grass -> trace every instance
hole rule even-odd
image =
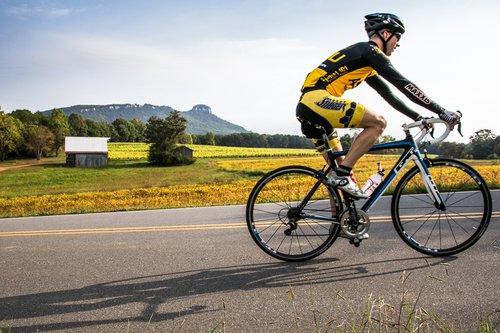
[[[151,166],[145,159],[127,160],[110,160],[108,167],[102,168],[69,168],[64,165],[65,157],[49,158],[38,161],[29,160],[9,161],[0,163],[0,168],[8,168],[0,172],[0,217],[28,216],[125,210],[170,208],[236,204],[244,204],[253,185],[262,175],[271,170],[284,165],[305,165],[319,169],[324,163],[323,159],[312,151],[313,155],[285,156],[290,153],[297,154],[297,150],[278,149],[263,149],[202,146],[196,146],[195,152],[208,157],[197,159],[193,165],[177,167],[161,167]],[[355,173],[358,183],[363,184],[376,170],[376,165],[379,160],[387,171],[397,160],[397,155],[366,155],[356,164]],[[491,189],[500,188],[500,166],[493,161],[475,161],[475,167],[487,180]],[[110,154],[114,151],[125,151],[130,144],[116,144],[116,147],[110,146]],[[263,156],[241,158],[247,151],[251,157],[258,149]],[[133,144],[135,148],[130,151],[142,151],[144,145]],[[221,151],[225,151],[226,158],[216,157]],[[271,152],[271,157],[265,157]]]
[[[464,332],[462,319],[458,318],[454,321],[442,317],[439,313],[420,305],[425,297],[426,288],[447,282],[448,272],[448,264],[443,264],[438,267],[445,267],[438,272],[429,265],[429,275],[421,282],[420,276],[417,281],[412,281],[412,273],[403,272],[400,277],[399,287],[401,288],[398,303],[394,305],[386,302],[384,298],[370,294],[356,306],[352,306],[353,301],[349,293],[339,290],[335,291],[333,297],[338,303],[341,313],[329,312],[301,304],[301,295],[295,291],[293,285],[287,286],[288,301],[283,300],[283,307],[289,302],[289,315],[285,321],[276,319],[275,324],[283,323],[291,333],[312,332],[318,333],[323,332],[347,333],[352,332],[392,333],[392,332],[421,333],[442,332],[453,333]],[[500,309],[486,315],[479,313],[475,320],[469,316],[465,320],[477,323],[474,332],[483,333],[497,333],[500,326],[499,314]],[[231,310],[223,299],[220,319],[216,319],[214,324],[204,331],[211,333],[225,332],[230,326],[229,318]],[[188,319],[183,317],[181,324],[174,327],[168,332],[181,332]],[[150,325],[152,316],[144,332],[148,332],[149,328],[155,331],[154,326]],[[408,287],[418,283],[422,283],[417,289]],[[130,322],[126,332],[131,332]],[[262,330],[262,326],[255,329]]]
[[[3,171],[0,176],[0,198],[11,198],[52,194],[68,194],[85,192],[104,191],[171,186],[193,184],[202,184],[222,182],[231,182],[242,177],[240,173],[229,172],[217,167],[214,161],[201,159],[192,165],[168,168],[152,166],[145,161],[110,161],[107,168],[68,168],[62,163],[55,163],[32,166]]]

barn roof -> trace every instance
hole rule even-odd
[[[110,138],[108,137],[65,137],[65,153],[108,153],[108,148],[107,143]]]

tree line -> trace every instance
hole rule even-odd
[[[170,149],[174,149],[171,144],[197,144],[244,147],[283,148],[313,148],[311,140],[302,136],[292,135],[272,135],[252,133],[235,133],[227,135],[215,135],[210,132],[203,135],[191,135],[185,132],[186,120],[177,112],[164,119],[153,117],[145,123],[137,119],[128,120],[123,118],[119,118],[110,123],[105,121],[97,121],[86,119],[80,114],[74,113],[68,116],[61,109],[54,109],[49,115],[39,112],[33,113],[28,110],[16,110],[11,113],[7,114],[0,110],[0,160],[15,157],[35,157],[39,159],[45,156],[57,156],[64,144],[64,137],[71,136],[110,137],[111,142],[144,142],[153,143],[160,138],[154,133],[163,131],[170,141],[169,145]],[[497,158],[500,154],[500,136],[493,134],[491,130],[483,129],[473,133],[468,144],[451,142],[444,142],[427,147],[429,153],[449,157],[482,159]],[[359,131],[355,130],[342,136],[340,140],[344,148],[348,148]],[[381,137],[380,142],[394,141],[393,137],[385,135]]]

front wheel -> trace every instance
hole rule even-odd
[[[425,187],[419,168],[415,166],[404,175],[396,187],[392,201],[391,212],[394,225],[400,237],[412,248],[422,253],[434,256],[444,256],[456,254],[470,247],[483,235],[491,219],[492,204],[490,192],[482,177],[471,167],[459,161],[444,159],[431,160],[428,170],[445,204],[445,208],[437,207],[434,200]]]
[[[342,211],[341,200],[337,191],[322,183],[318,183],[317,171],[303,166],[289,166],[274,170],[263,177],[255,186],[248,200],[246,210],[246,216],[248,228],[252,237],[259,247],[268,254],[279,259],[289,261],[302,261],[318,256],[329,248],[335,240],[340,229],[337,217]],[[307,195],[311,195],[309,200],[303,202]],[[301,209],[301,203],[305,203]],[[314,190],[315,185],[319,186]]]

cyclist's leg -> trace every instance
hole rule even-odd
[[[356,137],[351,146],[347,155],[342,163],[342,165],[352,168],[355,164],[377,141],[382,134],[386,127],[387,123],[384,117],[365,107],[364,115],[357,128],[363,128],[363,131]]]
[[[350,168],[352,168],[360,157],[364,155],[378,139],[386,128],[386,121],[382,116],[360,104],[349,100],[333,96],[327,90],[316,90],[304,94],[297,108],[297,116],[308,121],[313,125],[319,125],[325,128],[329,126],[332,130],[336,128],[363,128],[363,130],[357,137],[349,149],[349,152],[343,161],[338,161],[340,165]],[[341,146],[337,137],[334,141],[330,141],[331,147],[336,150],[340,150]]]
[[[304,134],[309,135],[303,130],[306,129],[312,134],[316,125],[332,131],[336,128],[355,128],[359,127],[364,117],[365,111],[365,107],[358,103],[331,95],[327,90],[316,90],[305,93],[302,97],[297,109],[297,116],[302,122],[302,127]],[[356,155],[360,150],[355,150],[356,154],[351,154],[354,158],[351,166],[346,165],[345,160],[339,159],[338,161],[340,166],[336,171],[336,177],[329,181],[333,183],[343,183],[342,188],[353,196],[360,197],[364,197],[352,176],[352,167],[357,160],[361,155]],[[343,149],[337,136],[329,140],[331,149],[332,148],[336,151]],[[370,114],[365,121],[364,126],[369,127],[373,127],[372,122],[373,115]],[[319,152],[322,147],[317,144],[323,140],[315,139]],[[321,134],[315,138],[321,137]],[[314,138],[316,136],[308,136]]]

